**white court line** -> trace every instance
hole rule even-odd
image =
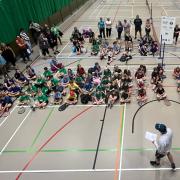
[[[116,170],[114,169],[68,169],[66,170],[24,170],[26,171],[20,170],[4,171],[0,171],[0,174],[19,173],[69,173],[76,172],[74,173],[83,172],[113,172]],[[117,169],[117,171],[170,171],[173,169],[169,168],[130,168],[126,169]],[[176,171],[179,171],[180,169],[180,168],[176,168]]]
[[[120,159],[119,174],[119,180],[121,179],[122,171],[122,164],[123,160],[122,162],[123,156],[123,151],[124,139],[124,135],[125,127],[124,129],[125,125],[126,113],[126,103],[124,107],[124,112],[123,117],[124,115],[123,120],[124,121],[123,124],[122,133],[122,137],[121,142],[122,140],[121,145],[121,150]]]
[[[102,11],[103,9],[104,11],[104,4],[100,4],[102,5],[95,17],[96,18],[102,17],[100,16],[99,16]]]
[[[105,107],[106,105],[105,104],[99,105],[88,104],[86,105],[81,104],[77,104],[75,105],[70,105],[68,108],[84,107]],[[49,105],[45,107],[48,107],[46,108],[60,107],[60,105]],[[118,107],[125,106],[120,104],[116,104],[112,106],[114,107]],[[18,106],[21,107],[30,108],[30,106]]]
[[[10,114],[0,123],[0,127],[5,123],[8,118],[13,112],[16,108],[18,106],[16,105],[10,112]]]
[[[93,11],[92,13],[91,11],[91,16],[90,14],[89,19],[92,17],[96,10],[100,7],[103,2],[104,1],[99,0],[101,1],[96,3],[97,4],[99,5],[97,6],[96,7]],[[98,4],[98,3],[99,3],[100,4]]]
[[[134,16],[134,6],[132,6],[132,12],[131,10],[132,13],[131,18],[135,17]]]
[[[13,138],[19,130],[29,115],[31,111],[32,110],[30,110],[23,120],[17,128],[11,137],[2,149],[0,153],[1,156],[2,154]]]
[[[162,7],[163,11],[164,11],[166,16],[168,16],[168,14],[164,7]]]
[[[61,57],[57,57],[57,59],[66,59],[64,60],[69,59],[99,59],[99,57],[95,56],[89,56],[91,57],[87,56],[78,56],[72,57],[65,56]],[[153,57],[151,56],[133,56],[133,59],[141,58],[139,59],[143,58],[146,59],[151,58],[152,60]],[[172,56],[165,56],[165,60],[168,58],[174,58],[178,59],[178,57]],[[154,57],[155,60],[156,59],[159,57]]]
[[[168,12],[177,12],[175,11],[179,12],[180,10],[174,9],[176,10],[165,10]]]

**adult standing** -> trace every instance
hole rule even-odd
[[[55,24],[51,27],[51,31],[54,35],[55,36],[57,37],[61,45],[62,45],[62,43],[61,38],[63,34],[57,26],[55,26]]]
[[[45,58],[46,54],[50,55],[49,50],[49,45],[48,40],[43,33],[41,33],[39,39],[39,48],[41,49],[42,53],[44,56]]]
[[[178,40],[180,29],[178,25],[176,25],[174,29],[174,33],[175,45],[176,45]]]
[[[130,34],[130,30],[131,26],[129,22],[125,19],[124,18],[123,26],[124,32],[124,36],[126,33]]]
[[[105,23],[102,18],[101,16],[99,23],[98,21],[98,26],[101,39],[102,37],[102,33],[104,38],[105,38]]]
[[[166,125],[162,124],[158,124],[158,122],[155,126],[155,129],[159,131],[160,132],[160,136],[157,141],[154,141],[153,144],[154,144],[156,148],[155,161],[150,161],[150,164],[154,166],[159,166],[160,164],[160,159],[167,155],[168,158],[171,164],[171,168],[174,170],[176,169],[175,164],[172,156],[170,152],[172,146],[172,142],[173,134],[171,129],[166,127]]]
[[[10,46],[3,43],[1,45],[2,55],[7,62],[7,63],[11,63],[15,69],[16,63],[16,58],[15,54],[13,50]]]
[[[26,57],[29,61],[30,59],[30,54],[28,53],[28,49],[26,44],[24,40],[19,36],[17,36],[16,39],[16,43],[20,50],[21,57],[22,57],[24,62],[26,63]]]
[[[105,25],[106,23],[106,36],[109,37],[111,36],[112,27],[112,23],[110,19],[111,18],[107,18]]]
[[[146,22],[145,26],[145,30],[146,36],[149,36],[151,31],[151,26],[150,19],[147,19]]]
[[[136,18],[134,19],[135,31],[135,40],[137,37],[137,32],[139,32],[141,39],[142,37],[141,29],[142,23],[142,19],[139,18],[139,15],[136,15]]]
[[[27,45],[28,49],[30,52],[31,54],[33,52],[32,47],[29,36],[27,34],[22,27],[20,30],[20,37],[24,40],[26,45]]]
[[[123,26],[121,21],[118,21],[118,25],[117,23],[116,27],[118,35],[118,39],[121,39],[121,35],[123,30]]]
[[[4,78],[6,73],[7,73],[6,66],[6,61],[0,53],[0,71],[3,76],[4,74]]]
[[[32,21],[30,21],[29,24],[29,29],[31,33],[33,40],[35,43],[36,45],[38,43],[38,39],[41,31],[41,26],[39,24]]]

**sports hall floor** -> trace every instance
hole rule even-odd
[[[14,179],[31,180],[89,180],[146,180],[180,180],[180,155],[179,126],[180,128],[179,113],[180,105],[171,101],[171,106],[167,106],[162,102],[154,101],[142,107],[137,114],[135,118],[134,133],[132,133],[132,123],[133,117],[139,107],[136,101],[136,85],[134,85],[134,93],[131,104],[123,105],[116,104],[111,110],[107,109],[102,131],[102,134],[95,169],[93,167],[97,145],[103,121],[102,121],[106,106],[81,105],[71,106],[62,112],[59,112],[57,106],[49,106],[45,109],[32,112],[28,106],[24,114],[17,114],[18,109],[17,104],[13,107],[9,116],[5,118],[0,118],[0,180],[10,180]],[[133,21],[133,19],[138,13],[144,21],[150,16],[144,0],[97,0],[65,33],[63,40],[64,45],[60,53],[57,57],[58,61],[62,61],[67,67],[74,68],[80,63],[86,68],[92,66],[95,62],[99,62],[102,67],[106,66],[107,61],[101,61],[96,57],[90,57],[90,51],[86,54],[77,57],[71,53],[71,45],[68,40],[74,26],[82,29],[87,26],[92,28],[98,35],[97,26],[98,17],[109,17],[112,19],[114,28],[118,20],[127,19]],[[149,161],[154,158],[155,149],[151,143],[145,140],[144,136],[146,131],[157,133],[154,129],[154,124],[158,122],[165,123],[168,127],[172,128],[174,135],[172,152],[176,163],[177,168],[177,172],[171,172],[168,160],[165,157],[160,168],[154,168],[150,166]],[[167,47],[165,55],[165,73],[167,77],[163,83],[169,99],[180,102],[180,97],[177,93],[175,80],[172,79],[172,72],[175,67],[180,64],[180,59],[178,58],[180,45],[176,47],[172,46]],[[180,22],[178,14],[180,1],[166,0],[153,1],[153,15],[157,33],[159,35],[160,15],[166,15],[177,16],[177,22]],[[149,77],[154,66],[161,62],[157,57],[140,57],[136,49],[137,43],[135,41],[135,49],[133,53],[133,59],[129,61],[127,65],[115,59],[110,68],[117,64],[123,69],[127,68],[131,70],[133,75],[140,64],[147,65]],[[45,66],[48,65],[48,60],[39,59],[32,65],[38,73],[42,73]],[[156,99],[148,79],[146,84],[148,97],[149,101]],[[113,34],[110,40],[112,43],[116,36],[116,30],[113,28]],[[90,50],[90,45],[88,42],[84,45]],[[132,36],[134,32],[134,27],[132,27]]]

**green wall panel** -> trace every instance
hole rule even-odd
[[[27,30],[29,25],[29,20],[32,20],[36,22],[41,22],[45,20],[50,16],[67,6],[69,6],[72,2],[77,0],[0,0],[0,14],[1,12],[0,19],[0,41],[3,42],[8,43],[15,39],[16,35],[18,34],[21,27]]]

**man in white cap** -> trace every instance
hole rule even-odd
[[[166,128],[166,125],[162,124],[158,124],[158,123],[155,125],[155,129],[159,131],[161,134],[158,140],[157,141],[153,141],[153,143],[156,147],[157,151],[156,149],[155,159],[156,157],[155,161],[150,161],[150,164],[153,166],[159,166],[160,164],[160,159],[167,155],[168,158],[171,164],[172,171],[173,170],[175,170],[175,164],[172,156],[170,152],[172,144],[172,140],[173,134],[171,129],[170,128]]]

